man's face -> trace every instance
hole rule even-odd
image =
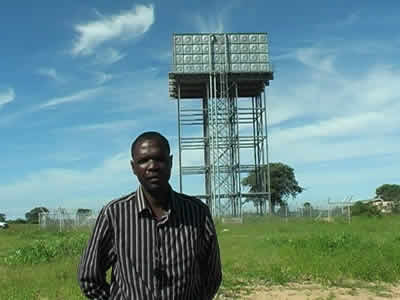
[[[166,191],[168,187],[168,182],[170,178],[172,165],[172,156],[170,156],[165,146],[157,139],[145,139],[136,144],[134,151],[134,157],[131,163],[133,171],[136,176],[143,187],[149,192]]]

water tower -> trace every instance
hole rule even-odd
[[[173,57],[172,70],[169,74],[169,96],[177,100],[180,191],[183,191],[183,176],[204,175],[204,193],[196,196],[205,200],[214,216],[242,217],[242,203],[247,199],[256,198],[261,212],[266,212],[266,202],[270,200],[270,194],[266,187],[269,180],[269,171],[266,177],[261,171],[261,167],[267,164],[269,170],[268,151],[267,112],[265,88],[274,77],[269,62],[267,33],[219,33],[197,34],[173,34]],[[243,191],[241,178],[254,170],[260,189],[251,193]],[[195,150],[203,158],[195,165],[185,162],[185,154]]]

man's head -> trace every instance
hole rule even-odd
[[[131,147],[132,160],[131,164],[133,172],[137,177],[139,181],[145,190],[151,193],[164,192],[169,188],[168,182],[170,178],[172,165],[172,155],[170,155],[170,147],[167,139],[158,132],[145,132],[136,138]]]

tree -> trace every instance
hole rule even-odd
[[[7,221],[11,224],[26,224],[27,222],[26,220],[21,218],[16,218],[18,219],[12,220]]]
[[[398,202],[395,202],[393,207],[392,209],[392,213],[396,214],[400,214],[400,201],[396,201]]]
[[[376,189],[376,195],[381,197],[383,200],[388,201],[400,202],[400,185],[394,184],[384,184],[382,185]]]
[[[5,222],[6,220],[6,215],[4,213],[0,213],[0,222]]]
[[[271,193],[271,201],[270,212],[274,214],[274,208],[276,204],[281,204],[285,201],[287,201],[289,197],[295,197],[304,190],[298,183],[295,177],[294,169],[287,165],[279,162],[277,163],[270,163],[269,166],[270,171]],[[257,192],[263,190],[260,184],[257,180],[255,171],[253,171],[246,177],[242,179],[242,185],[250,187],[250,192]],[[266,180],[267,176],[267,166],[265,165],[261,167],[261,173]],[[261,199],[253,198],[255,199],[251,199],[257,207],[265,198]],[[268,185],[267,180],[263,181]]]
[[[351,208],[351,214],[354,216],[370,216],[368,217],[377,216],[381,216],[381,213],[379,209],[375,206],[370,203],[363,203],[362,201],[358,201],[354,203],[354,204]]]
[[[76,215],[80,215],[85,216],[90,215],[92,212],[92,210],[90,209],[79,208],[76,213]]]
[[[45,207],[37,207],[33,209],[25,214],[26,219],[28,223],[37,224],[39,223],[39,213],[44,212],[49,212],[49,210]]]
[[[312,214],[312,206],[310,202],[306,202],[303,204],[304,210],[304,216],[310,216],[311,218]]]
[[[288,205],[287,201],[283,201],[280,205],[280,206],[277,212],[276,213],[277,215],[285,217],[290,214]]]

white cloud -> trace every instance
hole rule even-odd
[[[57,72],[54,68],[41,68],[39,69],[38,69],[37,73],[41,75],[49,78],[54,80],[58,82],[63,82],[65,81]]]
[[[110,201],[123,195],[131,192],[138,187],[138,181],[131,170],[130,162],[131,158],[129,146],[127,149],[121,152],[108,156],[96,166],[83,170],[60,168],[48,168],[36,171],[23,177],[12,183],[6,184],[0,184],[0,192],[4,200],[2,203],[6,209],[5,213],[10,217],[12,215],[21,217],[28,211],[37,206],[44,206],[50,209],[56,209],[60,207],[67,208],[87,208],[98,209]],[[177,175],[173,174],[170,182],[174,186],[178,180]],[[26,197],[26,195],[34,195],[31,197]],[[65,152],[60,154],[65,157]]]
[[[101,72],[96,72],[95,75],[95,80],[98,85],[101,85],[111,80],[112,80],[113,76],[112,74]]]
[[[9,88],[5,91],[0,91],[0,108],[4,105],[9,103],[13,101],[14,101],[15,97],[15,92],[13,88]]]
[[[399,154],[400,144],[393,136],[385,137],[356,137],[352,139],[336,139],[326,140],[319,138],[301,140],[293,142],[282,143],[271,135],[270,143],[271,157],[272,161],[282,161],[291,164],[311,164],[321,162],[331,162],[349,159],[373,157],[379,155],[389,155],[395,153]]]
[[[106,48],[108,49],[100,50],[97,54],[96,52],[95,63],[98,64],[102,64],[109,65],[117,62],[123,59],[126,55],[121,53],[117,50],[113,48]]]
[[[42,104],[37,108],[39,109],[43,109],[58,106],[58,105],[67,103],[76,102],[87,100],[92,98],[98,95],[104,89],[100,88],[95,88],[91,89],[88,89],[80,91],[74,94],[68,96],[60,97],[53,98]]]
[[[282,82],[293,82],[289,85],[280,86],[279,77],[276,78],[278,86],[273,82],[267,98],[269,105],[270,143],[272,160],[288,162],[292,164],[310,164],[323,161],[334,161],[398,153],[400,148],[398,123],[398,111],[400,111],[400,85],[400,68],[394,66],[366,64],[366,70],[355,74],[349,72],[338,63],[342,61],[341,53],[331,49],[319,48],[315,46],[292,52],[298,54],[289,58],[295,58],[309,68],[293,75],[289,73],[283,74]]]
[[[116,121],[92,124],[79,126],[74,128],[75,129],[83,131],[102,130],[121,130],[130,129],[134,128],[137,124],[138,123],[134,120],[120,120]]]
[[[219,33],[224,32],[224,19],[222,15],[212,16],[211,15],[207,16],[196,15],[194,18],[194,23],[198,31],[202,33]]]
[[[382,112],[363,112],[365,113],[356,114],[348,116],[334,117],[330,119],[315,122],[302,126],[280,130],[272,130],[272,138],[276,141],[283,144],[289,142],[293,142],[310,138],[331,137],[341,137],[358,135],[363,134],[371,134],[371,132],[377,133],[374,128],[378,128],[381,133],[392,130],[396,125],[393,119],[389,118]]]
[[[333,65],[335,56],[329,55],[325,52],[321,52],[318,48],[303,48],[296,51],[296,57],[299,61],[305,65],[317,70],[327,72],[333,72],[334,70]]]
[[[130,186],[134,186],[137,182],[130,170],[130,157],[129,148],[127,151],[119,153],[105,159],[102,163],[95,167],[84,171],[80,170],[55,168],[45,169],[36,171],[13,183],[0,185],[0,191],[5,200],[4,206],[9,209],[13,208],[13,211],[17,211],[22,216],[27,210],[37,206],[45,206],[49,208],[56,208],[60,207],[73,208],[83,207],[98,208],[105,204],[113,198],[119,197],[122,193],[130,191]],[[27,194],[35,196],[33,197],[26,197]]]
[[[390,115],[391,120],[395,120],[393,114],[394,106],[399,105],[400,85],[398,85],[400,78],[400,68],[388,65],[367,65],[367,71],[351,74],[338,63],[342,60],[342,53],[331,49],[313,47],[305,48],[292,52],[287,58],[295,59],[310,68],[279,74],[268,89],[267,99],[269,107],[269,124],[276,126],[281,123],[306,118],[316,120],[315,126],[319,121],[345,117],[357,116],[377,112]],[[291,81],[293,83],[282,87],[281,83]]]
[[[108,41],[113,40],[119,40],[135,38],[143,34],[149,30],[154,21],[154,9],[153,5],[136,5],[133,9],[119,13],[121,14],[109,16],[99,16],[99,20],[83,24],[76,25],[75,29],[78,33],[78,38],[75,42],[72,50],[72,54],[77,55],[87,55],[92,53],[95,48]]]
[[[209,7],[205,13],[191,15],[189,22],[194,25],[197,31],[203,33],[221,33],[227,30],[228,22],[232,13],[232,10],[241,5],[240,1],[226,1],[223,3],[223,7],[213,8]]]

